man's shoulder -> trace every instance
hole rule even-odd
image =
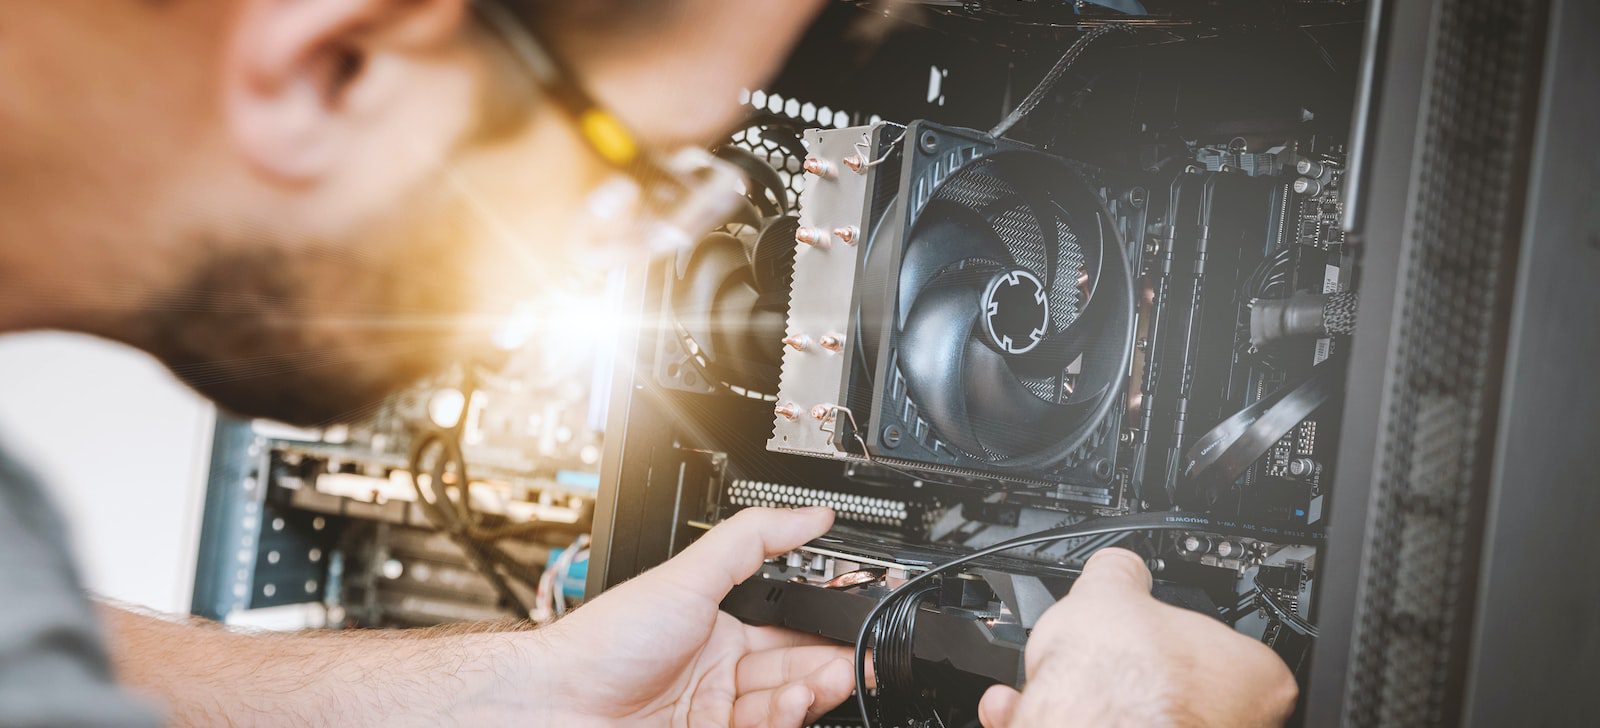
[[[148,707],[128,696],[115,685],[100,625],[84,590],[70,550],[68,528],[38,480],[27,468],[0,448],[0,572],[7,579],[0,602],[0,725],[63,726],[140,726],[157,724]]]

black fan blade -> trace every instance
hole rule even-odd
[[[725,223],[729,225],[743,225],[755,230],[761,229],[763,224],[763,217],[756,205],[746,198],[738,198],[734,208],[730,213]]]
[[[781,356],[786,319],[783,315],[768,312],[764,316],[757,308],[759,296],[752,286],[748,271],[740,271],[727,279],[717,295],[710,312],[710,326],[717,365],[741,373],[749,373],[758,365],[775,363]]]
[[[942,270],[958,262],[969,260],[984,260],[1000,266],[1015,264],[1008,250],[981,214],[960,204],[942,199],[934,199],[927,204],[912,231],[906,247],[899,275],[898,295],[900,323],[904,326],[920,292],[926,283]]]
[[[997,202],[997,209],[1015,208],[1028,215],[1037,226],[1040,237],[1038,244],[1044,255],[1042,270],[1035,272],[1044,282],[1047,289],[1056,285],[1061,242],[1057,225],[1056,206],[1042,185],[1023,185],[1013,197],[1003,200],[1004,206]]]
[[[713,329],[712,312],[719,292],[731,276],[748,269],[748,259],[742,243],[732,235],[718,232],[707,236],[695,247],[673,292],[673,311],[678,324],[701,346],[711,346]]]
[[[768,161],[743,148],[729,145],[717,148],[714,153],[717,157],[734,165],[758,188],[750,190],[747,195],[760,210],[763,217],[769,217],[781,214],[789,207],[788,191],[778,173]]]
[[[962,450],[981,456],[983,451],[968,423],[966,395],[963,391],[963,352],[971,338],[974,325],[981,308],[982,285],[969,282],[954,284],[936,281],[924,289],[902,333],[900,341],[900,366],[913,396],[923,416],[940,436]]]
[[[1086,263],[1094,268],[1089,271],[1091,291],[1087,299],[1080,302],[1080,309],[1073,323],[1064,330],[1048,337],[1032,351],[1012,359],[1013,370],[1024,378],[1057,377],[1063,368],[1082,355],[1087,369],[1093,363],[1114,362],[1131,333],[1131,270],[1116,243],[1117,237],[1096,231],[1092,246],[1085,243]],[[1061,285],[1077,285],[1077,280],[1061,281]],[[1099,383],[1089,383],[1088,389],[1098,388]],[[1115,364],[1107,363],[1106,367],[1117,369]]]
[[[1029,391],[1011,370],[1004,356],[978,341],[972,340],[966,343],[961,388],[965,390],[965,408],[970,418],[970,427],[985,451],[1006,459],[1034,455],[1043,449],[1057,443],[1070,432],[1079,428],[1093,413],[1098,403],[1092,400],[1058,405],[1046,402]]]
[[[782,293],[786,296],[792,281],[796,248],[795,233],[799,226],[797,216],[786,215],[769,221],[757,240],[752,258],[756,289],[763,293]]]
[[[1106,301],[1097,305],[1091,301],[1087,307],[1080,311],[1075,321],[1066,330],[1044,338],[1033,350],[1024,354],[1014,355],[1011,361],[1014,371],[1020,376],[1029,378],[1052,377],[1059,376],[1065,368],[1091,347],[1108,345],[1108,337],[1117,310],[1114,304]]]

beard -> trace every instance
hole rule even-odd
[[[404,249],[369,255],[351,252],[350,247],[287,245],[269,239],[212,246],[174,293],[152,297],[140,312],[135,343],[160,359],[180,380],[233,415],[317,427],[361,421],[372,414],[388,395],[475,353],[461,324],[469,312],[463,245],[448,253],[445,245],[410,242]]]

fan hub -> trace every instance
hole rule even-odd
[[[1048,333],[1050,324],[1050,307],[1048,291],[1038,277],[1026,270],[1013,269],[996,274],[988,283],[982,300],[984,328],[990,343],[1000,351],[1009,354],[1025,354],[1039,345]]]

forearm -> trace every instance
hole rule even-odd
[[[547,648],[540,633],[503,624],[433,631],[243,634],[206,621],[173,622],[104,605],[116,669],[123,684],[165,703],[173,725],[277,724],[357,726],[380,725],[496,724],[512,719],[524,724],[544,724],[561,709],[548,699],[562,693],[550,682],[551,671],[543,669]]]

